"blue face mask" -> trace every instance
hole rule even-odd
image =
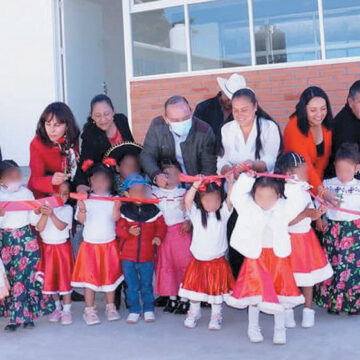
[[[188,135],[192,125],[192,118],[189,118],[189,119],[179,122],[172,122],[171,121],[170,126],[173,132],[180,136],[184,136]]]

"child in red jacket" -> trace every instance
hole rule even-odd
[[[122,262],[122,269],[127,285],[126,291],[128,304],[130,307],[130,313],[126,321],[131,324],[137,323],[140,317],[141,309],[139,291],[140,291],[143,304],[144,319],[146,323],[155,321],[154,308],[154,298],[152,285],[154,269],[154,245],[159,245],[165,236],[166,232],[166,226],[161,212],[155,205],[150,204],[124,203],[121,208],[121,217],[117,224],[116,232],[120,240],[120,255]],[[146,198],[146,181],[140,174],[132,174],[125,179],[123,186],[125,196],[135,198]]]

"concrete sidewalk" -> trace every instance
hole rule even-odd
[[[74,317],[74,324],[65,328],[59,324],[50,324],[46,318],[37,321],[35,330],[19,330],[12,335],[1,331],[6,323],[6,319],[0,319],[0,360],[53,360],[68,359],[89,360],[112,359],[181,360],[185,359],[208,360],[216,359],[227,360],[233,359],[300,360],[324,359],[329,360],[355,360],[360,358],[360,316],[329,315],[323,309],[317,309],[317,325],[312,329],[304,329],[299,326],[301,319],[301,306],[296,310],[297,328],[287,330],[287,346],[276,346],[272,345],[273,318],[262,313],[260,321],[265,339],[263,344],[251,344],[247,337],[247,312],[224,307],[224,328],[218,332],[207,331],[210,309],[203,309],[202,316],[197,328],[190,330],[183,326],[184,316],[164,314],[161,309],[156,309],[157,321],[152,324],[146,324],[142,321],[135,325],[127,325],[124,320],[127,313],[122,304],[121,312],[122,320],[110,323],[105,320],[102,296],[98,296],[99,313],[103,322],[99,325],[90,327],[86,325],[82,319],[83,303],[75,303],[73,307]]]

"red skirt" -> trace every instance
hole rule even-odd
[[[327,259],[327,257],[319,242],[313,229],[310,229],[310,231],[306,233],[291,233],[291,240],[292,252],[290,256],[292,268],[297,285],[301,287],[311,287],[332,277],[333,273],[332,268]]]
[[[292,308],[300,304],[304,303],[304,298],[297,286],[292,271],[290,257],[282,258],[275,256],[272,248],[264,248],[259,258],[255,259],[245,258],[244,262],[242,266],[231,297],[227,298],[227,305],[239,308],[244,308],[250,305],[257,305],[261,311],[271,314],[282,311],[286,308]]]
[[[107,292],[113,292],[123,280],[123,276],[121,272],[121,265],[119,253],[119,245],[117,239],[104,244],[95,244],[84,241],[80,245],[73,272],[71,284],[73,287],[88,288],[94,291]]]
[[[155,293],[160,296],[176,296],[178,293],[180,285],[183,279],[188,265],[191,259],[190,244],[191,246],[191,234],[189,233],[182,234],[181,231],[182,223],[167,227],[167,233],[163,241],[157,251],[157,259],[155,269],[156,278],[155,285]]]
[[[72,293],[71,280],[74,262],[72,248],[69,240],[65,243],[56,245],[53,245],[42,243],[42,254],[36,275],[37,279],[43,284],[42,291],[45,294],[57,294],[64,295]]]
[[[228,263],[224,256],[210,261],[200,261],[194,258],[190,262],[186,271],[183,282],[180,287],[179,296],[194,301],[200,301],[207,302],[211,304],[221,304],[230,294],[235,284],[235,281]]]

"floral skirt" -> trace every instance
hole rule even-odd
[[[331,311],[356,312],[360,310],[360,220],[350,221],[337,221],[329,220],[329,226],[323,237],[323,244],[327,252],[329,260],[334,271],[334,275],[329,279],[319,284],[315,287],[314,300],[317,305],[328,309]]]
[[[166,236],[160,246],[158,247],[156,264],[155,265],[155,273],[156,277],[155,284],[155,293],[160,296],[176,296],[178,293],[180,285],[183,279],[188,265],[192,257],[190,252],[191,238],[191,233],[186,233],[182,234],[181,231],[182,223],[174,225],[168,227]]]
[[[185,274],[183,282],[180,287],[179,296],[194,301],[200,301],[207,302],[211,304],[221,304],[231,293],[235,283],[235,282],[229,265],[224,256],[210,261],[200,261],[194,258],[190,261]]]
[[[36,280],[36,268],[40,259],[40,252],[38,242],[30,226],[26,226],[21,228],[10,230],[11,229],[0,230],[0,244],[1,256],[11,288],[10,292],[10,296],[0,302],[0,316],[4,316],[9,317],[9,323],[16,324],[20,324],[28,322],[42,315],[50,314],[55,308],[52,298],[48,296],[43,296],[41,289],[41,283]]]

